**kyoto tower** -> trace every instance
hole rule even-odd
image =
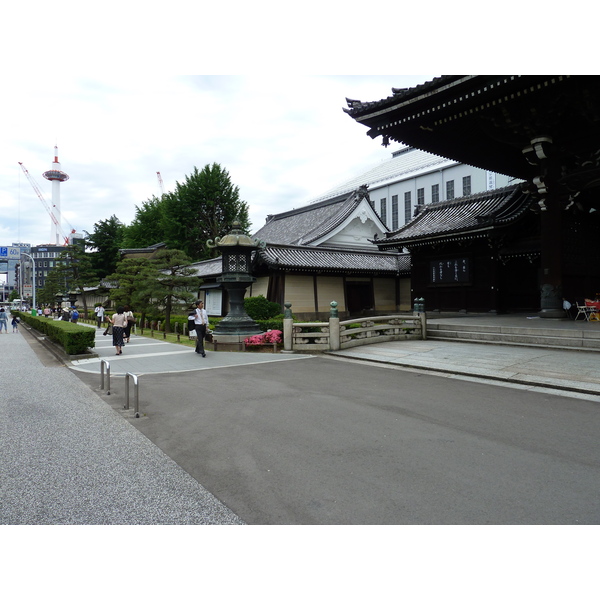
[[[68,180],[69,176],[59,169],[61,166],[58,160],[58,151],[57,146],[54,147],[55,153],[54,160],[51,166],[51,169],[43,173],[44,178],[52,182],[52,214],[54,217],[52,220],[51,239],[55,239],[55,244],[59,245],[59,234],[61,218],[60,205],[60,183]]]

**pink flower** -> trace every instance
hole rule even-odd
[[[282,341],[282,332],[279,330],[268,330],[264,335],[264,339],[266,343],[281,343]]]

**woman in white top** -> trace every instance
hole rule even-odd
[[[125,314],[123,306],[118,306],[115,313],[110,320],[113,326],[113,345],[116,349],[116,355],[122,354],[122,348],[124,344],[123,334],[127,323],[127,318]]]
[[[130,309],[129,305],[125,305],[124,309],[124,313],[127,320],[125,328],[123,334],[125,344],[130,342],[131,329],[133,324],[134,323],[129,321],[129,318],[134,318],[133,312]]]

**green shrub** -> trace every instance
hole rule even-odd
[[[283,313],[272,318],[263,320],[256,320],[257,325],[260,327],[263,332],[270,330],[278,330],[283,331]]]
[[[62,320],[57,321],[43,317],[32,316],[31,314],[21,312],[17,314],[24,322],[45,335],[52,341],[63,347],[66,353],[70,355],[86,353],[87,349],[95,347],[95,329]]]
[[[268,301],[264,296],[260,295],[261,296],[249,297],[244,299],[244,308],[249,317],[255,321],[268,320],[281,314],[282,308],[280,304]]]

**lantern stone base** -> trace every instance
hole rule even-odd
[[[214,351],[244,352],[245,348],[244,340],[249,337],[247,334],[241,335],[237,334],[213,334],[213,347]]]

